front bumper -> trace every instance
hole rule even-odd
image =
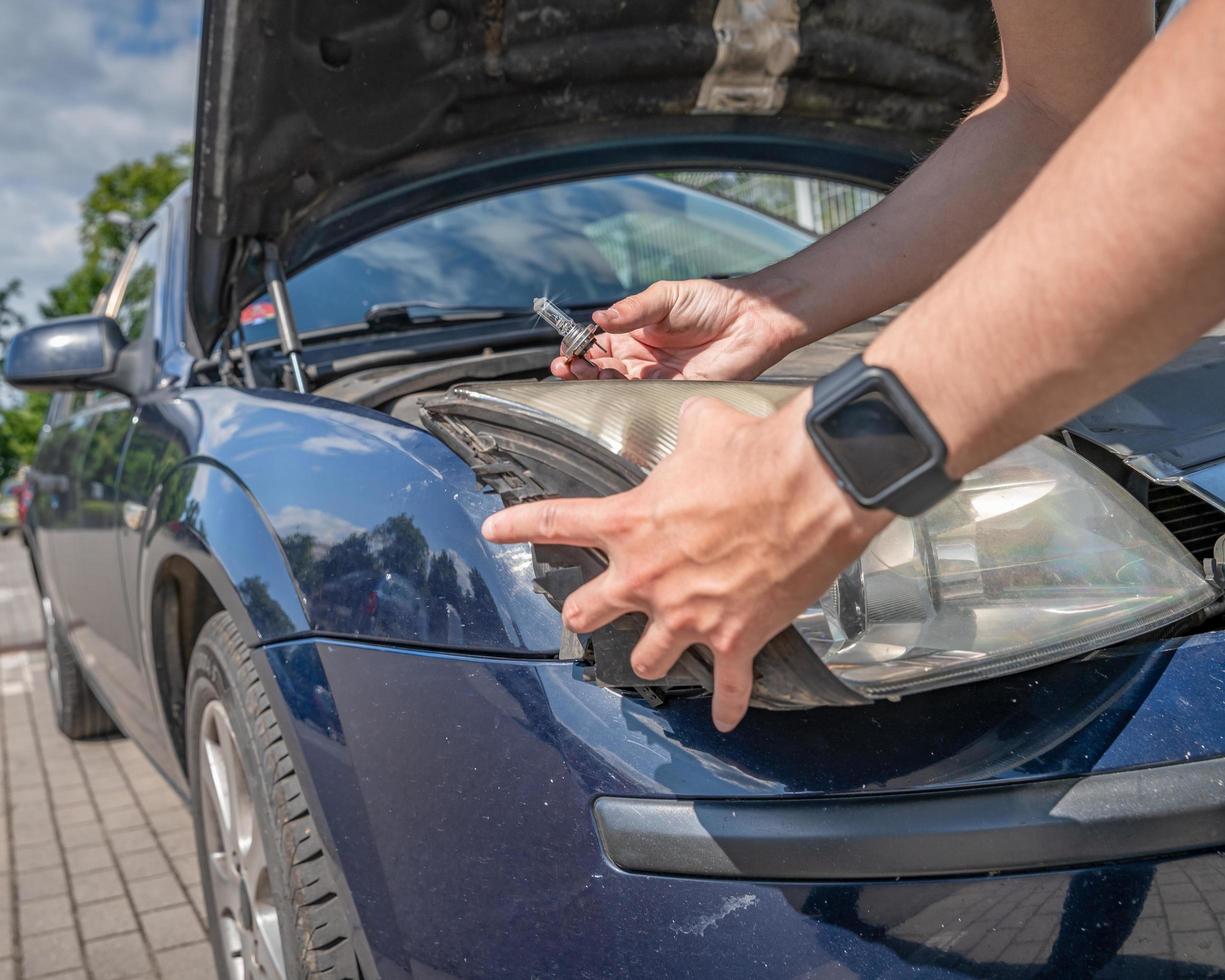
[[[1146,767],[1200,764],[1225,753],[1225,635],[1210,634],[1106,659],[1062,665],[974,691],[973,686],[872,708],[757,714],[729,737],[712,732],[706,702],[677,702],[661,712],[578,680],[565,663],[498,660],[316,640],[283,643],[261,651],[259,662],[331,854],[340,865],[371,964],[381,976],[723,976],[954,975],[1087,975],[1106,966],[1148,977],[1182,963],[1199,973],[1225,970],[1225,860],[1214,848],[1225,836],[1207,785],[1195,836],[1136,843],[1115,862],[1100,851],[1053,851],[1038,869],[991,876],[933,864],[926,875],[886,881],[862,867],[816,878],[809,848],[798,842],[794,874],[779,866],[787,851],[772,852],[778,880],[660,873],[701,867],[660,863],[629,872],[611,862],[593,819],[598,799],[734,800],[755,808],[768,799],[819,800],[826,795],[870,807],[872,795],[964,795],[967,834],[973,834],[973,795],[1041,783],[1058,806],[1058,780]],[[916,837],[896,852],[914,864],[930,841]],[[998,700],[971,717],[974,700]],[[1009,809],[983,809],[1003,821]]]

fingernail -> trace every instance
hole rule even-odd
[[[611,308],[603,312],[604,318],[608,320],[617,320],[620,316],[619,312],[615,308]]]
[[[498,521],[497,515],[493,515],[485,519],[482,525],[481,532],[486,539],[492,539],[496,532]]]
[[[636,675],[645,679],[651,679],[648,674],[648,669],[649,669],[645,663],[639,660],[633,660],[631,663],[632,668]]]
[[[713,721],[715,728],[722,733],[728,733],[735,727],[734,723],[727,723],[715,717]]]

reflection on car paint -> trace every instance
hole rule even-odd
[[[161,440],[177,447],[150,469],[146,484],[163,483],[156,526],[179,524],[206,540],[215,554],[241,556],[263,538],[274,547],[265,558],[290,572],[292,589],[280,589],[255,570],[266,559],[251,562],[252,572],[232,577],[263,642],[309,630],[329,634],[391,639],[446,648],[554,656],[560,636],[560,616],[533,589],[529,548],[488,545],[479,534],[480,521],[498,506],[496,499],[481,493],[466,465],[421,430],[319,398],[304,407],[277,393],[202,388],[144,407],[132,443]],[[262,504],[254,524],[227,521],[224,508],[208,498],[224,494],[246,495],[246,509]],[[178,461],[199,455],[216,460],[216,466],[186,472],[174,468]],[[130,487],[129,498],[138,503],[142,492]],[[201,474],[213,468],[226,479]]]

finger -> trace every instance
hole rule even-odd
[[[676,282],[657,282],[641,292],[622,299],[606,310],[596,311],[591,319],[608,333],[624,333],[661,320],[669,314],[676,301]]]
[[[607,501],[615,498],[593,499],[564,499],[537,501],[514,506],[488,517],[482,525],[482,533],[487,540],[497,543],[531,542],[585,546],[601,546],[604,538],[598,527],[607,508]]]
[[[685,380],[682,372],[674,367],[656,363],[646,363],[637,369],[635,377],[639,380]]]
[[[564,356],[559,356],[550,363],[550,370],[553,375],[563,380],[575,380],[575,375],[571,366],[571,359]]]
[[[570,358],[570,370],[573,378],[577,380],[595,380],[598,376],[599,371],[598,367],[584,358]]]
[[[632,605],[614,597],[613,580],[606,571],[572,593],[565,601],[562,612],[563,619],[567,627],[575,633],[590,633],[627,613],[635,611]]]
[[[601,367],[598,374],[598,380],[626,380],[626,376],[622,372],[610,367]]]
[[[678,439],[691,439],[693,433],[708,433],[716,432],[725,434],[738,423],[749,422],[753,420],[752,416],[738,410],[718,399],[707,396],[699,396],[686,399],[682,404],[678,416]]]
[[[655,622],[650,622],[631,654],[631,667],[638,676],[648,680],[655,680],[663,677],[681,656],[686,648],[686,643],[661,625]]]
[[[714,694],[712,708],[712,719],[715,726],[720,732],[729,732],[737,726],[747,712],[753,684],[752,656],[726,654],[714,657]]]

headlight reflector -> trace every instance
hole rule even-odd
[[[896,518],[793,626],[798,635],[845,687],[865,699],[888,698],[1036,667],[1132,638],[1178,621],[1210,603],[1217,594],[1189,554],[1147,510],[1100,471],[1057,442],[1040,437],[968,476],[956,493],[917,519]],[[584,460],[614,477],[588,483],[594,492],[609,492],[626,473],[639,480],[675,448],[680,407],[691,396],[715,397],[743,411],[763,417],[808,389],[803,384],[602,381],[586,383],[511,382],[460,386],[425,407],[427,425],[468,457],[504,454],[539,465],[522,470],[547,485],[540,472],[566,472],[555,492],[572,493],[575,481],[583,484]],[[801,707],[827,702],[789,679],[781,686],[759,676],[754,701],[774,707]],[[764,655],[758,659],[759,674],[771,663]],[[552,452],[550,440],[566,452]]]

